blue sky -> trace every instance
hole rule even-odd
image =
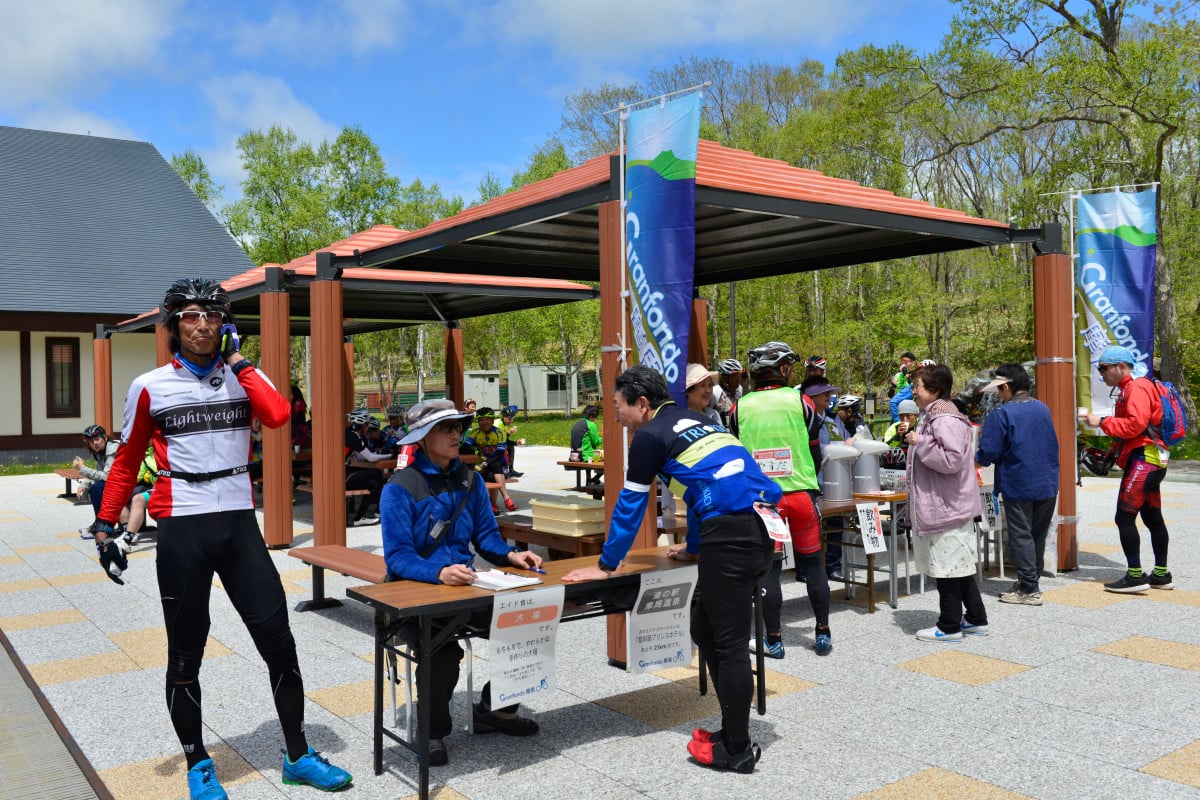
[[[386,0],[303,2],[187,0],[0,0],[0,124],[149,141],[166,157],[191,147],[202,155],[229,200],[239,195],[236,138],[246,130],[286,124],[310,142],[334,137],[345,124],[359,124],[379,146],[391,172],[406,183],[418,178],[471,201],[482,176],[492,170],[505,185],[536,147],[557,131],[567,96],[609,82],[626,85],[691,55],[723,57],[736,63],[794,64],[807,57],[831,63],[838,53],[869,42],[882,45],[897,41],[921,51],[934,49],[947,29],[955,6],[943,0],[605,0]]]

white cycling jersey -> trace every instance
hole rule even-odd
[[[237,376],[225,362],[204,378],[198,378],[177,360],[135,378],[127,396],[121,435],[121,448],[112,467],[99,519],[114,522],[135,484],[139,462],[151,442],[160,473],[149,503],[149,513],[158,518],[254,508],[251,480],[247,471],[203,480],[204,474],[224,472],[247,464],[250,456],[250,419],[256,415],[266,427],[278,428],[290,420],[290,406],[266,377],[254,367],[243,368]]]

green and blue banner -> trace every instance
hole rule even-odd
[[[625,174],[626,188],[625,221],[626,242],[626,265],[631,304],[631,321],[639,362],[663,373],[677,403],[686,406],[685,383],[695,255],[695,182],[700,120],[700,94],[694,93],[660,105],[652,105],[629,114]]]
[[[1156,259],[1156,188],[1138,192],[1116,192],[1079,195],[1077,202],[1076,226],[1077,252],[1075,284],[1077,389],[1078,405],[1095,413],[1110,411],[1113,405],[1109,387],[1104,384],[1096,367],[1101,353],[1110,343],[1130,348],[1136,360],[1134,375],[1143,375],[1151,370],[1154,351],[1154,331]]]

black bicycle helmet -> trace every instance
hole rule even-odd
[[[1096,447],[1087,447],[1081,458],[1081,465],[1090,472],[1099,477],[1103,477],[1108,475],[1116,458],[1108,452]]]
[[[228,312],[230,304],[229,296],[218,281],[210,279],[196,278],[177,279],[167,291],[162,304],[163,313],[168,316],[183,307],[191,303],[198,303],[206,307]]]
[[[99,425],[94,424],[85,428],[83,432],[83,437],[89,439],[93,438],[97,436],[107,438],[107,434],[105,428]]]
[[[387,407],[386,414],[389,418],[394,417],[398,417],[403,418],[404,414],[404,407],[398,404],[392,404]]]
[[[787,343],[772,341],[750,350],[748,354],[749,368],[752,373],[771,369],[780,371],[797,360],[797,356]]]

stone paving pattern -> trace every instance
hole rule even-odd
[[[543,730],[531,739],[472,736],[459,729],[448,739],[451,765],[431,771],[436,798],[636,798],[702,800],[744,794],[840,799],[969,798],[1070,800],[1114,796],[1151,800],[1200,797],[1200,506],[1193,483],[1170,480],[1163,487],[1164,511],[1171,534],[1171,566],[1178,589],[1130,596],[1105,593],[1100,585],[1124,571],[1114,523],[1116,480],[1088,478],[1079,493],[1080,570],[1043,580],[1043,607],[1005,606],[995,599],[1014,579],[1010,562],[1004,579],[992,568],[983,585],[992,633],[954,646],[917,642],[913,634],[937,617],[934,587],[868,614],[861,588],[853,602],[834,589],[832,655],[822,659],[812,653],[813,621],[803,585],[784,573],[786,659],[768,662],[768,714],[751,717],[752,734],[764,751],[754,776],[713,773],[688,761],[685,747],[693,727],[717,722],[716,697],[698,695],[695,665],[635,677],[606,665],[603,621],[591,620],[560,628],[557,692],[527,706]],[[154,533],[136,548],[124,588],[104,578],[91,545],[76,533],[91,521],[90,508],[57,498],[62,479],[50,474],[0,479],[0,626],[117,800],[186,798],[183,760],[163,700],[164,637],[154,575]],[[397,800],[415,795],[415,760],[395,745],[386,749],[384,775],[371,772],[371,614],[349,600],[343,608],[291,615],[307,689],[306,728],[312,745],[357,777],[346,795],[365,800]],[[213,623],[203,671],[206,739],[224,785],[235,800],[318,797],[316,789],[281,785],[281,740],[264,666],[217,581],[212,602]],[[523,477],[512,494],[525,509],[531,492],[565,494],[575,480],[552,463],[566,456],[563,449],[526,447],[518,451]],[[307,596],[311,573],[280,550],[274,557],[291,602]],[[349,530],[349,545],[380,548],[378,526]],[[312,541],[305,497],[296,505],[296,545]],[[476,687],[486,679],[488,644],[475,644]],[[354,581],[329,575],[326,591],[339,598]],[[468,708],[464,680],[456,699],[456,720],[463,721]],[[1148,537],[1143,536],[1143,560],[1151,563]],[[886,599],[886,574],[876,595]]]

